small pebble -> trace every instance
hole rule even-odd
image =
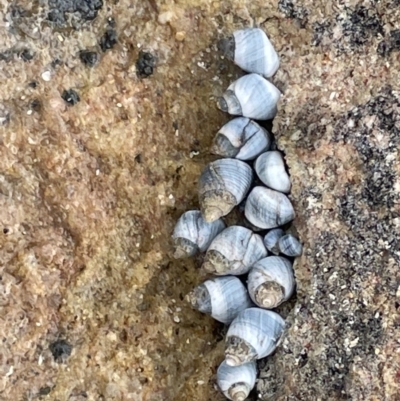
[[[156,60],[154,56],[150,53],[148,52],[140,51],[139,53],[139,57],[136,63],[136,71],[139,78],[144,78],[148,77],[153,74],[154,68],[156,64]]]
[[[41,76],[44,81],[50,81],[51,79],[51,73],[50,71],[47,71],[43,72]]]
[[[101,38],[99,43],[102,50],[104,52],[114,47],[114,46],[117,42],[117,32],[113,29],[108,29]]]
[[[79,53],[79,57],[82,63],[88,66],[88,67],[92,67],[96,65],[97,64],[99,60],[99,56],[97,52],[86,50],[84,50]]]
[[[64,90],[61,96],[70,106],[77,104],[80,100],[79,94],[74,90],[72,89],[68,89],[70,90]]]

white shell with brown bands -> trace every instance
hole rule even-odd
[[[217,235],[210,245],[205,256],[203,267],[207,272],[218,275],[239,275],[247,273],[253,264],[268,255],[261,236],[244,227],[238,226],[230,226]]]
[[[225,324],[229,324],[241,311],[253,305],[249,296],[246,288],[237,277],[229,276],[224,277],[216,277],[208,280],[196,287],[187,295],[187,299],[191,304],[193,308],[202,312],[209,314],[215,319]]]
[[[255,158],[263,152],[269,149],[271,145],[271,134],[254,121],[244,117],[237,117],[225,124],[219,131],[215,137],[211,149],[211,153],[226,157],[230,157],[242,160],[251,160]]]
[[[284,225],[294,219],[295,213],[292,205],[286,194],[263,187],[254,187],[247,198],[245,206],[245,215],[249,222],[255,226],[264,229],[269,229]]]
[[[229,366],[224,360],[220,365],[217,371],[217,382],[218,386],[226,397],[230,400],[235,401],[244,401],[248,396],[255,385],[257,373],[256,362],[254,361],[238,366]]]
[[[248,74],[235,81],[229,86],[227,90],[218,101],[218,106],[221,110],[230,114],[258,120],[268,120],[274,118],[277,112],[277,104],[281,95],[280,91],[271,83],[259,75],[255,74]]]
[[[258,308],[250,308],[243,311],[234,319],[229,328],[227,333],[225,345],[225,355],[226,363],[230,366],[238,366],[268,356],[274,351],[283,332],[285,325],[284,321],[276,312]]]
[[[226,226],[222,220],[218,219],[210,223],[206,222],[202,216],[200,211],[196,210],[184,212],[176,223],[172,237],[174,242],[175,252],[174,254],[175,258],[180,258],[193,256],[198,252],[205,252],[216,235],[220,233]]]
[[[198,187],[200,208],[203,216],[206,221],[211,222],[216,220],[221,217],[226,215],[237,205],[242,201],[248,192],[253,179],[253,173],[251,168],[245,163],[239,160],[230,159],[222,159],[209,163],[203,171],[199,179]]]
[[[268,151],[261,154],[256,160],[254,164],[254,168],[258,176],[263,183],[268,187],[274,190],[285,193],[289,193],[291,188],[291,184],[289,175],[286,170],[284,160],[281,152],[277,151]]]
[[[295,282],[292,264],[288,259],[278,256],[269,256],[258,261],[250,270],[247,281],[248,289],[251,298],[255,304],[262,308],[271,309],[276,307],[283,302],[288,300],[292,295],[295,287]]]

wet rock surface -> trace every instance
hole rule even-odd
[[[296,211],[295,225],[304,244],[303,256],[296,262],[297,298],[280,310],[289,326],[277,353],[260,363],[261,372],[255,396],[265,400],[398,400],[400,375],[399,322],[400,285],[399,268],[399,142],[400,96],[398,78],[399,3],[395,1],[338,2],[306,1],[245,2],[241,1],[133,2],[123,0],[102,5],[101,1],[31,3],[2,1],[1,54],[11,49],[29,49],[29,58],[16,51],[0,61],[1,96],[0,101],[0,239],[1,365],[0,399],[87,400],[224,400],[214,388],[215,372],[222,358],[224,327],[189,308],[182,298],[205,278],[199,275],[200,260],[173,261],[169,238],[176,220],[184,211],[198,206],[196,184],[201,171],[210,159],[209,148],[214,134],[230,118],[216,109],[215,100],[241,72],[217,53],[216,44],[223,35],[243,26],[260,25],[267,33],[281,58],[281,67],[273,80],[284,93],[273,128],[279,148],[285,152],[293,184],[291,198]],[[147,79],[139,78],[136,64],[143,47],[158,61]],[[102,40],[109,29],[116,32],[100,57],[80,58],[81,51],[100,53]],[[81,100],[70,108],[61,96],[65,88],[74,88]],[[57,9],[58,21],[49,21],[48,14]]]

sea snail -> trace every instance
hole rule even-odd
[[[264,78],[257,74],[249,74],[240,78],[232,83],[225,92],[218,100],[218,106],[222,111],[227,112],[232,115],[236,115],[258,120],[268,120],[274,118],[277,112],[277,104],[281,95],[280,91],[271,83]]]
[[[288,234],[283,236],[279,239],[279,241],[278,245],[281,252],[282,253],[288,256],[294,257],[299,256],[302,254],[302,246],[298,239],[292,235]]]
[[[209,314],[215,319],[223,323],[228,324],[243,310],[252,306],[252,303],[246,288],[237,277],[230,276],[213,278],[208,280],[196,287],[188,294],[186,298],[190,303],[194,309],[198,310],[203,313]]]
[[[280,151],[269,151],[268,152],[262,153],[257,159],[254,164],[254,168],[258,176],[263,183],[268,187],[274,190],[285,193],[289,193],[291,188],[291,184],[289,175],[286,171],[283,157]]]
[[[249,308],[239,313],[229,327],[227,334],[225,345],[225,355],[226,363],[230,366],[237,366],[268,356],[274,351],[283,332],[285,324],[283,319],[276,312],[258,308]]]
[[[200,208],[203,216],[206,221],[211,222],[216,220],[221,217],[226,215],[237,205],[242,201],[249,190],[253,179],[253,173],[251,168],[245,163],[239,160],[233,159],[220,159],[208,164],[199,177],[198,187]]]
[[[172,236],[175,248],[174,258],[180,258],[192,256],[199,252],[205,252],[216,235],[220,233],[226,226],[222,220],[218,219],[210,223],[206,222],[202,216],[200,211],[193,210],[183,213],[177,222]]]
[[[217,371],[217,383],[222,392],[229,400],[236,401],[244,401],[248,396],[255,384],[257,372],[256,366],[256,362],[254,361],[238,366],[230,366],[223,360]]]
[[[264,244],[267,250],[274,254],[275,255],[279,255],[280,251],[279,246],[279,242],[280,238],[284,235],[284,231],[280,228],[276,228],[271,230],[265,235],[264,240]]]
[[[255,226],[264,229],[274,228],[285,224],[294,219],[295,213],[291,202],[285,194],[263,187],[258,186],[253,188],[248,197],[245,206],[245,215],[249,222]]]
[[[229,37],[221,40],[218,44],[218,48],[222,51],[227,58],[231,60],[246,72],[261,74],[265,77],[271,77],[277,70],[279,66],[279,57],[267,36],[260,28],[247,28],[236,31]]]
[[[235,158],[241,160],[251,160],[270,148],[272,140],[270,133],[255,122],[245,117],[237,117],[225,124],[219,131],[215,137],[211,149],[211,153],[226,157]]]
[[[268,250],[275,255],[279,255],[281,253],[287,256],[293,257],[300,256],[302,252],[302,246],[298,239],[291,234],[287,234],[285,235],[283,229],[277,228],[273,229],[266,234],[264,238],[264,244],[267,250]]]
[[[253,264],[259,260],[267,256],[267,252],[263,243],[263,238],[259,235],[254,233],[249,229],[239,226],[230,226],[217,235],[210,245],[205,256],[203,267],[207,272],[219,275],[239,275],[247,273]]]
[[[263,308],[269,309],[274,308],[290,298],[293,293],[295,285],[294,275],[291,262],[283,257],[277,256],[269,256],[258,261],[250,270],[247,281],[249,294],[254,303]]]

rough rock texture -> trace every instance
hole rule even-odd
[[[215,42],[240,26],[260,25],[268,34],[281,57],[281,68],[273,79],[284,93],[274,125],[279,147],[285,151],[293,183],[292,199],[298,216],[294,222],[306,249],[296,265],[298,297],[281,309],[289,324],[282,345],[274,355],[262,362],[256,397],[266,400],[399,400],[400,362],[399,297],[400,164],[398,157],[400,121],[399,63],[400,39],[399,1],[218,1],[196,0],[119,2],[53,0],[30,2],[0,0],[0,320],[0,400],[138,400],[223,400],[213,387],[215,370],[222,358],[223,327],[190,309],[182,297],[201,281],[198,270],[201,260],[172,261],[169,237],[176,219],[184,211],[197,206],[196,183],[201,170],[209,159],[208,149],[215,131],[230,118],[216,109],[215,98],[242,72],[217,54]],[[144,77],[136,71],[141,50],[155,56],[151,75]],[[67,87],[79,92],[80,102],[69,106],[61,97]]]

